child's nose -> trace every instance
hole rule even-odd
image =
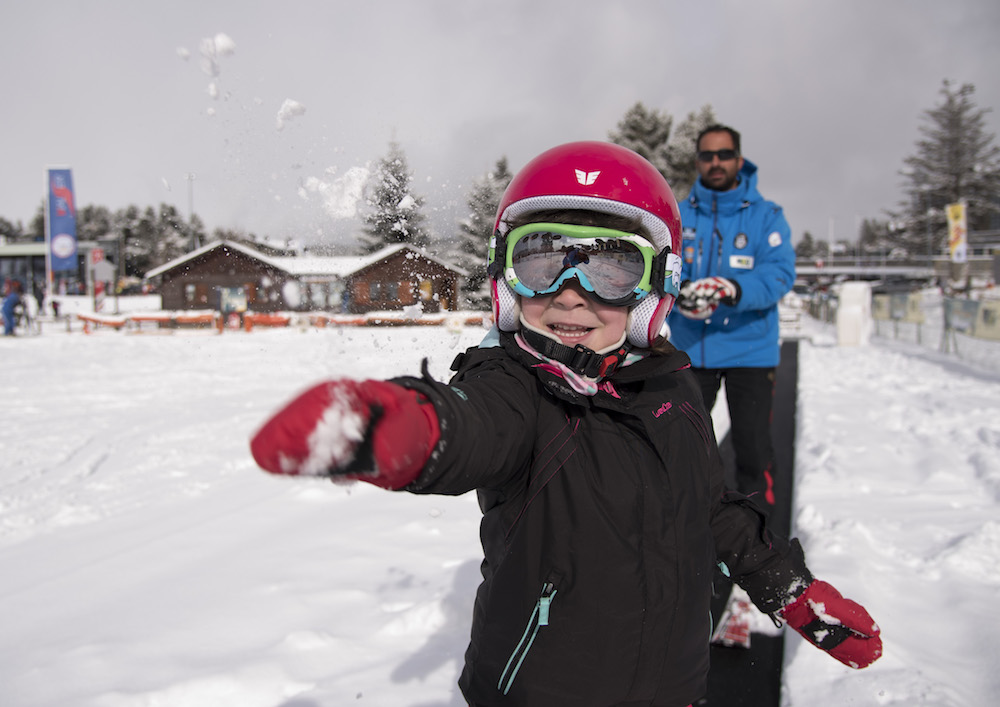
[[[574,280],[569,280],[564,285],[555,295],[555,301],[562,306],[585,306],[587,301],[587,297],[585,292],[578,282]]]

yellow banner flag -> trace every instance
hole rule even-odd
[[[967,245],[966,206],[964,202],[947,205],[948,241],[950,258],[952,262],[963,263],[967,261]]]

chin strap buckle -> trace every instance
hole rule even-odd
[[[627,342],[613,352],[600,354],[580,344],[570,347],[523,326],[521,330],[522,337],[541,354],[564,365],[575,373],[594,379],[609,377],[624,361],[632,347]]]
[[[597,377],[602,378],[609,377],[625,360],[631,348],[627,343],[614,352],[602,355],[595,353],[595,356],[601,356]]]

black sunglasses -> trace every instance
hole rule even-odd
[[[727,161],[736,159],[738,156],[738,152],[733,149],[721,149],[723,150],[711,151],[705,150],[697,152],[697,159],[702,162],[710,164],[715,156],[721,161]]]

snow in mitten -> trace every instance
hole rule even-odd
[[[677,301],[677,305],[682,315],[691,319],[706,319],[712,315],[720,304],[734,305],[739,301],[741,294],[741,288],[735,281],[720,277],[714,276],[697,280],[682,282]]]
[[[320,383],[297,396],[270,418],[251,439],[251,453],[260,467],[273,474],[318,476],[363,480],[385,488],[400,489],[415,479],[428,459],[440,436],[437,414],[432,404],[418,392],[384,381],[358,381],[342,379]]]
[[[866,668],[883,654],[879,627],[865,609],[854,601],[844,598],[833,586],[819,580],[813,580],[803,593],[779,612],[788,624],[812,644],[822,649],[841,662],[853,668]]]

